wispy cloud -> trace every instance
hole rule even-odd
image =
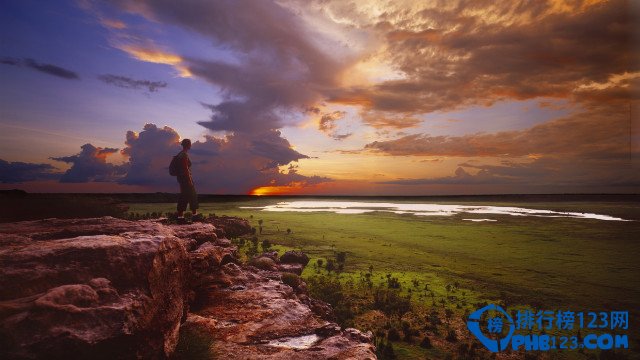
[[[109,29],[120,30],[126,29],[127,25],[122,21],[115,19],[106,18],[102,17],[99,17],[99,20],[100,24]]]
[[[337,122],[342,119],[346,116],[346,111],[334,111],[327,113],[322,113],[318,121],[318,129],[326,134],[333,139],[338,141],[346,139],[353,135],[352,133],[344,133],[342,134],[338,133],[338,129]],[[319,110],[317,114],[320,114]],[[309,112],[309,110],[306,111]]]
[[[179,76],[187,78],[192,77],[192,73],[186,65],[182,57],[176,54],[165,51],[154,47],[148,46],[133,45],[122,45],[117,47],[124,51],[134,58],[141,61],[152,63],[169,65],[175,68]]]
[[[537,125],[524,130],[489,133],[479,133],[460,136],[432,136],[428,134],[414,134],[387,141],[375,141],[365,145],[365,149],[382,154],[398,156],[414,155],[425,156],[491,157],[561,156],[608,157],[628,158],[632,151],[637,155],[640,149],[629,149],[630,126],[628,110],[611,106],[603,106]]]
[[[162,88],[167,87],[167,83],[161,81],[139,80],[133,79],[129,77],[109,74],[97,76],[100,80],[108,84],[123,88],[132,89],[136,90],[141,89],[147,90],[149,92],[155,92]]]
[[[80,79],[79,75],[72,71],[59,66],[43,63],[39,63],[33,59],[27,58],[20,59],[16,58],[6,57],[1,59],[0,58],[0,63],[2,64],[28,68],[50,75],[65,79],[71,80],[75,80]]]

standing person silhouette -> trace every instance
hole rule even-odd
[[[176,157],[179,164],[177,178],[180,188],[180,192],[177,205],[177,218],[178,224],[186,224],[187,222],[183,216],[188,204],[192,213],[192,218],[196,218],[198,206],[197,196],[191,173],[191,162],[189,158],[188,153],[191,147],[191,139],[183,139],[181,143],[183,149]]]

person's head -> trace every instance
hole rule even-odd
[[[189,139],[183,139],[181,142],[181,144],[183,148],[183,150],[189,150],[191,147],[191,140]]]

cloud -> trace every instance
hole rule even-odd
[[[71,80],[75,80],[80,79],[79,75],[72,71],[55,65],[49,64],[39,63],[32,59],[28,58],[19,59],[10,57],[0,59],[0,63],[10,65],[21,67],[26,67],[47,74],[55,76],[61,78]]]
[[[171,2],[147,0],[134,2],[122,0],[112,2],[123,10],[139,14],[153,21],[178,26],[197,33],[211,40],[214,45],[228,53],[231,60],[203,59],[161,53],[156,50],[127,46],[121,48],[141,60],[184,66],[191,74],[212,84],[221,90],[224,100],[208,106],[212,113],[209,120],[198,122],[203,126],[214,131],[223,131],[253,133],[267,132],[300,120],[300,115],[304,110],[314,106],[323,99],[326,89],[337,86],[342,72],[346,67],[345,63],[338,61],[328,52],[321,49],[320,44],[327,40],[322,34],[312,31],[297,13],[277,1],[261,0],[217,1],[207,2],[199,1]]]
[[[402,129],[416,127],[423,121],[413,116],[408,116],[404,114],[397,114],[385,112],[371,111],[362,111],[361,116],[364,123],[377,129],[386,128]]]
[[[379,184],[388,184],[414,186],[427,185],[519,185],[520,192],[531,192],[534,188],[544,187],[557,190],[563,187],[574,193],[577,189],[594,188],[608,189],[606,191],[623,187],[640,189],[640,166],[628,161],[612,161],[601,159],[586,160],[582,159],[550,157],[521,162],[517,161],[503,161],[499,164],[483,164],[477,165],[466,162],[459,165],[452,176],[429,178],[399,179],[383,182]]]
[[[187,78],[192,77],[192,74],[184,63],[183,58],[178,55],[162,50],[152,46],[146,46],[131,44],[121,45],[117,46],[119,49],[124,51],[134,58],[141,61],[159,64],[169,65],[175,68],[180,77]]]
[[[294,150],[286,139],[282,138],[280,131],[274,131],[257,134],[238,133],[229,135],[223,138],[208,136],[203,140],[193,141],[190,153],[193,177],[199,192],[245,194],[257,187],[272,185],[287,185],[291,183],[308,184],[331,181],[327,178],[314,176],[309,177],[300,174],[293,168],[280,172],[279,167],[308,157]],[[124,184],[142,185],[174,192],[177,185],[175,178],[168,175],[168,166],[172,157],[180,150],[179,142],[180,136],[176,131],[169,127],[160,128],[153,124],[147,124],[139,134],[131,131],[127,133],[126,148],[122,149],[123,154],[129,157],[129,171],[120,182]]]
[[[136,80],[128,77],[108,74],[98,76],[101,81],[118,87],[132,89],[145,89],[149,92],[154,92],[158,91],[158,89],[167,87],[167,83],[160,81],[140,80]]]
[[[337,126],[336,122],[344,118],[347,112],[343,111],[332,111],[334,112],[325,113],[320,116],[318,123],[318,129],[326,134],[335,140],[343,140],[351,136],[352,133],[339,134],[337,131]],[[320,114],[319,108],[316,114]],[[307,114],[308,113],[313,111],[306,110]]]
[[[626,158],[631,150],[637,153],[638,149],[633,150],[629,148],[630,136],[630,122],[628,109],[607,106],[543,123],[525,130],[490,133],[479,133],[461,136],[431,136],[427,134],[414,134],[387,141],[376,141],[365,145],[365,149],[377,153],[398,156],[408,155],[474,157],[505,157],[576,155],[595,158],[610,157]]]
[[[122,176],[126,170],[126,166],[114,165],[106,162],[106,157],[117,152],[119,149],[111,148],[104,148],[96,147],[90,144],[81,145],[81,152],[75,155],[62,157],[52,157],[53,160],[72,164],[71,168],[64,173],[60,179],[60,182],[67,183],[102,182],[114,181]]]
[[[489,105],[501,100],[519,100],[535,98],[567,98],[583,103],[622,101],[639,98],[639,93],[633,91],[632,79],[617,82],[611,80],[640,72],[640,47],[634,45],[634,30],[639,19],[628,1],[529,1],[495,2],[462,0],[443,2],[386,2],[355,5],[341,0],[305,1],[260,1],[252,0],[204,2],[200,1],[171,2],[155,0],[112,0],[112,4],[122,10],[141,15],[154,22],[184,28],[210,39],[215,47],[224,51],[226,60],[186,57],[145,45],[128,44],[119,47],[139,60],[171,65],[220,87],[225,98],[222,102],[211,105],[211,119],[199,123],[212,130],[256,132],[280,128],[296,120],[294,115],[325,101],[362,107],[362,122],[376,128],[389,127],[399,129],[417,126],[420,122],[417,114],[458,109],[473,105]],[[369,68],[374,77],[353,86],[347,81],[360,67]],[[609,84],[605,88],[593,84]]]
[[[381,55],[396,69],[403,74],[402,78],[392,79],[368,85],[336,89],[330,100],[339,103],[360,105],[366,109],[404,113],[420,113],[452,110],[471,105],[488,105],[500,100],[511,99],[521,100],[542,97],[570,98],[583,102],[591,102],[600,89],[583,87],[593,83],[604,83],[613,77],[636,73],[640,70],[640,47],[635,45],[634,32],[640,19],[630,2],[622,0],[601,2],[590,6],[584,5],[591,2],[563,2],[565,11],[558,11],[557,2],[531,1],[496,2],[460,1],[424,3],[415,7],[402,3],[384,5],[373,15],[365,16],[358,10],[343,8],[338,16],[385,38],[385,48]],[[630,88],[611,83],[606,101],[622,101],[639,97]],[[327,1],[328,12],[341,5],[339,1]]]
[[[116,19],[112,19],[101,17],[99,19],[100,24],[109,29],[120,30],[126,29],[127,25],[122,21]]]
[[[376,134],[420,126],[422,113],[449,111],[475,105],[489,105],[502,100],[544,99],[565,98],[578,113],[523,130],[450,136],[407,135],[394,140],[371,141],[364,149],[371,154],[396,156],[483,157],[484,169],[463,166],[445,182],[516,181],[527,172],[538,181],[546,170],[550,180],[573,174],[584,183],[593,179],[612,179],[617,174],[626,176],[625,160],[638,152],[630,147],[628,103],[639,99],[637,90],[640,70],[640,50],[632,41],[638,18],[625,1],[528,1],[498,2],[461,0],[442,2],[388,2],[354,5],[350,2],[331,0],[312,2],[297,0],[271,1],[267,0],[205,1],[114,0],[110,2],[122,10],[142,16],[156,24],[176,26],[207,38],[224,56],[201,58],[174,53],[145,40],[118,46],[140,61],[166,64],[215,86],[222,101],[204,104],[211,112],[210,118],[198,123],[211,131],[227,131],[226,138],[207,137],[193,145],[194,170],[202,174],[230,174],[228,179],[201,178],[200,182],[218,191],[238,191],[258,182],[284,181],[289,174],[278,170],[284,163],[302,158],[276,130],[300,121],[305,116],[320,116],[319,129],[336,139],[349,136],[335,133],[339,119],[329,116],[323,119],[320,109],[335,103],[358,106],[363,123],[376,129]],[[155,172],[133,171],[127,180],[148,184],[160,180],[166,161],[149,167],[158,171],[156,179],[144,177]],[[351,73],[359,69],[374,75],[350,82]],[[143,165],[151,155],[130,159]],[[513,162],[494,164],[505,157]],[[583,163],[585,172],[572,164]]]
[[[481,170],[474,175],[470,174],[462,167],[457,167],[453,176],[434,178],[408,179],[400,179],[381,182],[377,182],[380,184],[407,185],[434,185],[438,184],[455,185],[467,185],[490,184],[503,184],[517,182],[523,182],[523,180],[519,178],[499,176],[486,170]]]
[[[443,184],[510,184],[579,187],[584,186],[640,186],[640,163],[636,162],[640,155],[640,135],[627,109],[611,106],[602,106],[588,111],[547,122],[524,130],[493,133],[481,133],[462,136],[431,136],[423,134],[408,135],[394,140],[370,143],[365,146],[366,150],[393,156],[437,156],[473,158],[474,162],[467,161],[460,164],[454,175],[440,178],[401,179],[385,183],[408,185]]]
[[[121,153],[129,158],[129,168],[127,174],[121,179],[121,183],[133,185],[164,186],[175,183],[175,180],[168,176],[168,167],[172,157],[180,150],[179,142],[180,138],[179,134],[174,130],[167,126],[160,128],[153,124],[146,124],[141,132],[128,131],[126,134],[125,148],[121,150]]]
[[[57,172],[55,167],[49,164],[40,164],[20,162],[10,162],[0,159],[0,183],[19,183],[31,181],[46,180],[56,179],[60,177],[61,173]]]
[[[520,189],[530,189],[543,186],[553,189],[564,187],[573,191],[587,187],[608,189],[626,187],[640,189],[640,166],[628,161],[611,161],[603,159],[595,159],[589,160],[551,157],[532,160],[527,162],[509,161],[504,161],[497,165],[489,164],[476,165],[468,163],[460,163],[453,176],[434,178],[410,179],[399,179],[382,183],[386,184],[409,185],[435,185],[439,184],[454,185],[521,185]]]

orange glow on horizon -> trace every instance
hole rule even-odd
[[[255,188],[250,191],[249,195],[261,196],[272,195],[295,195],[301,193],[302,187],[300,186],[293,185],[291,186],[264,186]]]

